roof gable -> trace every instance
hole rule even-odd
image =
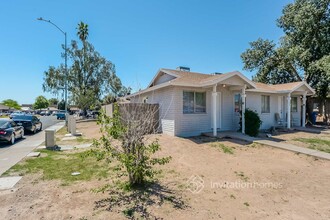
[[[178,77],[178,75],[171,72],[165,71],[163,70],[165,69],[160,69],[156,74],[151,81],[148,86],[148,88],[156,85],[170,81],[172,79],[174,79]],[[165,75],[168,75],[169,76],[167,81],[166,80],[162,81],[164,80],[158,80],[163,76]]]
[[[238,71],[221,74],[209,74],[194,72],[189,72],[177,70],[165,69],[160,69],[152,81],[149,85],[149,87],[153,85],[157,85],[157,80],[161,77],[163,72],[164,73],[174,77],[166,77],[170,79],[161,83],[167,82],[171,83],[171,85],[200,87],[211,86],[211,85],[224,83],[225,79],[227,83],[234,85],[247,84],[249,88],[255,88],[254,83]]]
[[[300,81],[298,82],[286,83],[282,84],[278,84],[272,85],[274,84],[268,84],[256,82],[255,84],[257,88],[254,90],[250,90],[253,91],[265,92],[278,93],[283,93],[302,92],[306,92],[309,94],[313,94],[316,92],[304,81]]]
[[[237,71],[233,71],[235,72],[231,72],[219,75],[214,75],[214,77],[208,80],[206,80],[202,83],[205,85],[223,84],[238,85],[247,85],[248,88],[256,88],[256,87],[253,81],[250,80],[241,73]]]

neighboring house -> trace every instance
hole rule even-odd
[[[0,104],[0,113],[7,112],[11,109],[9,107],[2,104]]]
[[[24,112],[28,112],[33,110],[33,105],[31,104],[22,104],[21,106],[21,110]]]
[[[246,108],[256,111],[263,122],[260,129],[268,129],[273,126],[277,126],[278,122],[275,118],[275,112],[284,120],[290,123],[284,124],[289,128],[292,126],[305,126],[305,117],[301,117],[306,113],[306,97],[315,94],[314,90],[305,82],[298,82],[276,85],[269,85],[261,83],[257,83],[250,80],[241,73],[236,71],[222,74],[221,73],[207,74],[191,72],[189,68],[184,67],[180,67],[176,70],[168,69],[160,69],[146,89],[127,96],[133,102],[158,103],[160,106],[159,112],[160,120],[160,131],[169,135],[182,136],[191,136],[213,131],[213,135],[217,135],[217,131],[239,130],[240,110],[244,113]],[[242,127],[246,126],[243,118]]]
[[[326,122],[327,119],[330,126],[330,93],[329,95],[325,100],[321,100],[321,99],[316,97],[312,97],[308,100],[307,105],[310,109],[310,112],[314,111],[318,112],[318,116],[316,122],[320,122],[322,123]]]

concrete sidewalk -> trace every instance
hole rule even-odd
[[[298,147],[298,146],[282,142],[278,142],[267,140],[255,140],[254,143],[257,143],[273,147],[291,151],[304,154],[311,156],[317,157],[318,158],[330,160],[330,154],[324,152],[311,149],[302,147]]]
[[[24,158],[26,156],[37,147],[44,142],[45,138],[45,132],[43,131],[39,133],[38,133],[23,140],[17,142],[12,146],[8,146],[1,148],[2,150],[0,154],[0,176],[14,165]],[[57,131],[62,128],[65,124],[65,122],[60,122],[46,129],[56,129],[56,132]]]
[[[257,138],[242,134],[243,133],[232,131],[227,131],[225,132],[219,132],[217,136],[219,138],[229,137],[229,138],[241,140],[245,141],[249,143],[256,143],[265,145],[273,147],[291,151],[304,154],[306,155],[313,156],[318,158],[330,160],[330,154],[328,153],[307,148],[301,147],[283,142],[278,142],[262,138]],[[213,133],[205,133],[204,135],[208,136],[213,137]]]

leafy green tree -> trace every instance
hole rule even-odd
[[[65,100],[62,99],[58,104],[59,105],[57,105],[59,110],[65,110]],[[68,106],[68,111],[70,111],[70,109]]]
[[[115,102],[116,100],[116,96],[112,94],[108,94],[108,95],[104,97],[103,102],[104,105],[110,104]]]
[[[48,100],[43,96],[39,96],[35,99],[35,103],[33,104],[33,108],[35,109],[39,109],[48,108],[49,104]]]
[[[283,29],[284,35],[277,46],[273,41],[260,39],[250,43],[250,48],[240,55],[243,61],[245,70],[256,71],[256,75],[252,78],[256,81],[267,83],[280,83],[291,82],[303,79],[316,89],[317,94],[321,99],[325,99],[330,92],[329,62],[330,46],[330,0],[298,0],[285,6],[283,10],[283,14],[277,21],[278,26]]]
[[[18,103],[17,101],[10,99],[5,99],[7,100],[3,100],[2,103],[2,104],[11,108],[13,108],[19,110],[21,109],[21,107]]]
[[[103,98],[102,104],[110,104],[116,102],[117,98],[119,97],[123,97],[130,94],[131,92],[131,88],[129,87],[122,86],[121,90],[116,94],[112,93],[110,93]]]
[[[118,93],[116,94],[117,96],[122,97],[130,94],[132,90],[132,89],[133,88],[129,87],[122,86]]]
[[[110,92],[117,94],[122,88],[121,80],[117,77],[114,64],[103,57],[96,51],[92,44],[87,41],[88,31],[88,25],[80,22],[77,29],[78,30],[77,34],[83,45],[81,49],[77,41],[72,41],[70,48],[67,49],[68,56],[72,62],[72,66],[68,70],[68,89],[71,94],[70,98],[73,103],[86,112],[91,106],[96,105],[101,96]],[[45,73],[43,88],[45,91],[57,94],[65,87],[65,75],[64,66],[61,65],[56,68],[51,66]]]
[[[295,65],[289,57],[286,57],[286,53],[285,48],[276,48],[274,41],[264,40],[260,38],[258,40],[250,43],[250,48],[245,51],[241,56],[244,63],[244,69],[251,71],[257,71],[257,72],[253,79],[255,81],[273,84],[285,83],[297,81],[301,81],[301,77],[297,71]]]
[[[50,98],[48,101],[50,106],[51,105],[56,105],[57,106],[59,102],[59,100],[55,98]]]

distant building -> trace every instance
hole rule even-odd
[[[11,108],[2,104],[0,104],[0,113],[6,112],[11,110]]]
[[[22,104],[21,106],[21,110],[24,111],[32,111],[33,109],[33,105],[31,104]]]

